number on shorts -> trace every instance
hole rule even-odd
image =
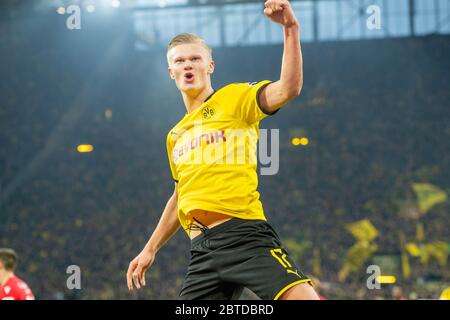
[[[284,268],[288,268],[292,267],[291,263],[287,260],[286,256],[287,255],[283,253],[281,248],[277,248],[279,249],[274,249],[270,250],[271,253],[274,258],[278,260],[278,261]]]
[[[276,248],[278,249],[271,249],[270,251],[273,257],[286,269],[287,273],[291,273],[297,275],[300,279],[301,277],[299,273],[298,270],[294,270],[290,269],[292,266],[292,265],[287,259],[287,258],[286,254],[283,253],[281,248]]]

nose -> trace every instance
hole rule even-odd
[[[184,67],[184,70],[191,70],[192,68],[191,62],[189,61],[187,61]]]

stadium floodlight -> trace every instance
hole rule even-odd
[[[119,0],[112,0],[111,2],[111,6],[115,8],[121,7],[120,6],[121,4]]]
[[[167,5],[167,1],[165,0],[159,0],[158,2],[158,6],[162,8],[165,8]]]
[[[381,275],[376,278],[376,281],[381,284],[395,284],[396,282],[396,277],[391,275]]]
[[[87,12],[91,13],[95,11],[95,6],[91,4],[88,4],[86,8]]]
[[[89,153],[93,151],[94,149],[93,145],[89,144],[81,144],[77,146],[77,151],[80,153]]]
[[[299,142],[300,144],[304,146],[307,145],[308,145],[309,141],[310,140],[306,137],[302,137]]]

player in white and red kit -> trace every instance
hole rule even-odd
[[[0,300],[35,300],[34,296],[31,290],[26,283],[14,274],[15,269],[17,260],[17,255],[12,249],[0,248]]]

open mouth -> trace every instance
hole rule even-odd
[[[194,79],[194,74],[190,72],[189,72],[185,74],[184,77],[187,82],[192,82]]]

